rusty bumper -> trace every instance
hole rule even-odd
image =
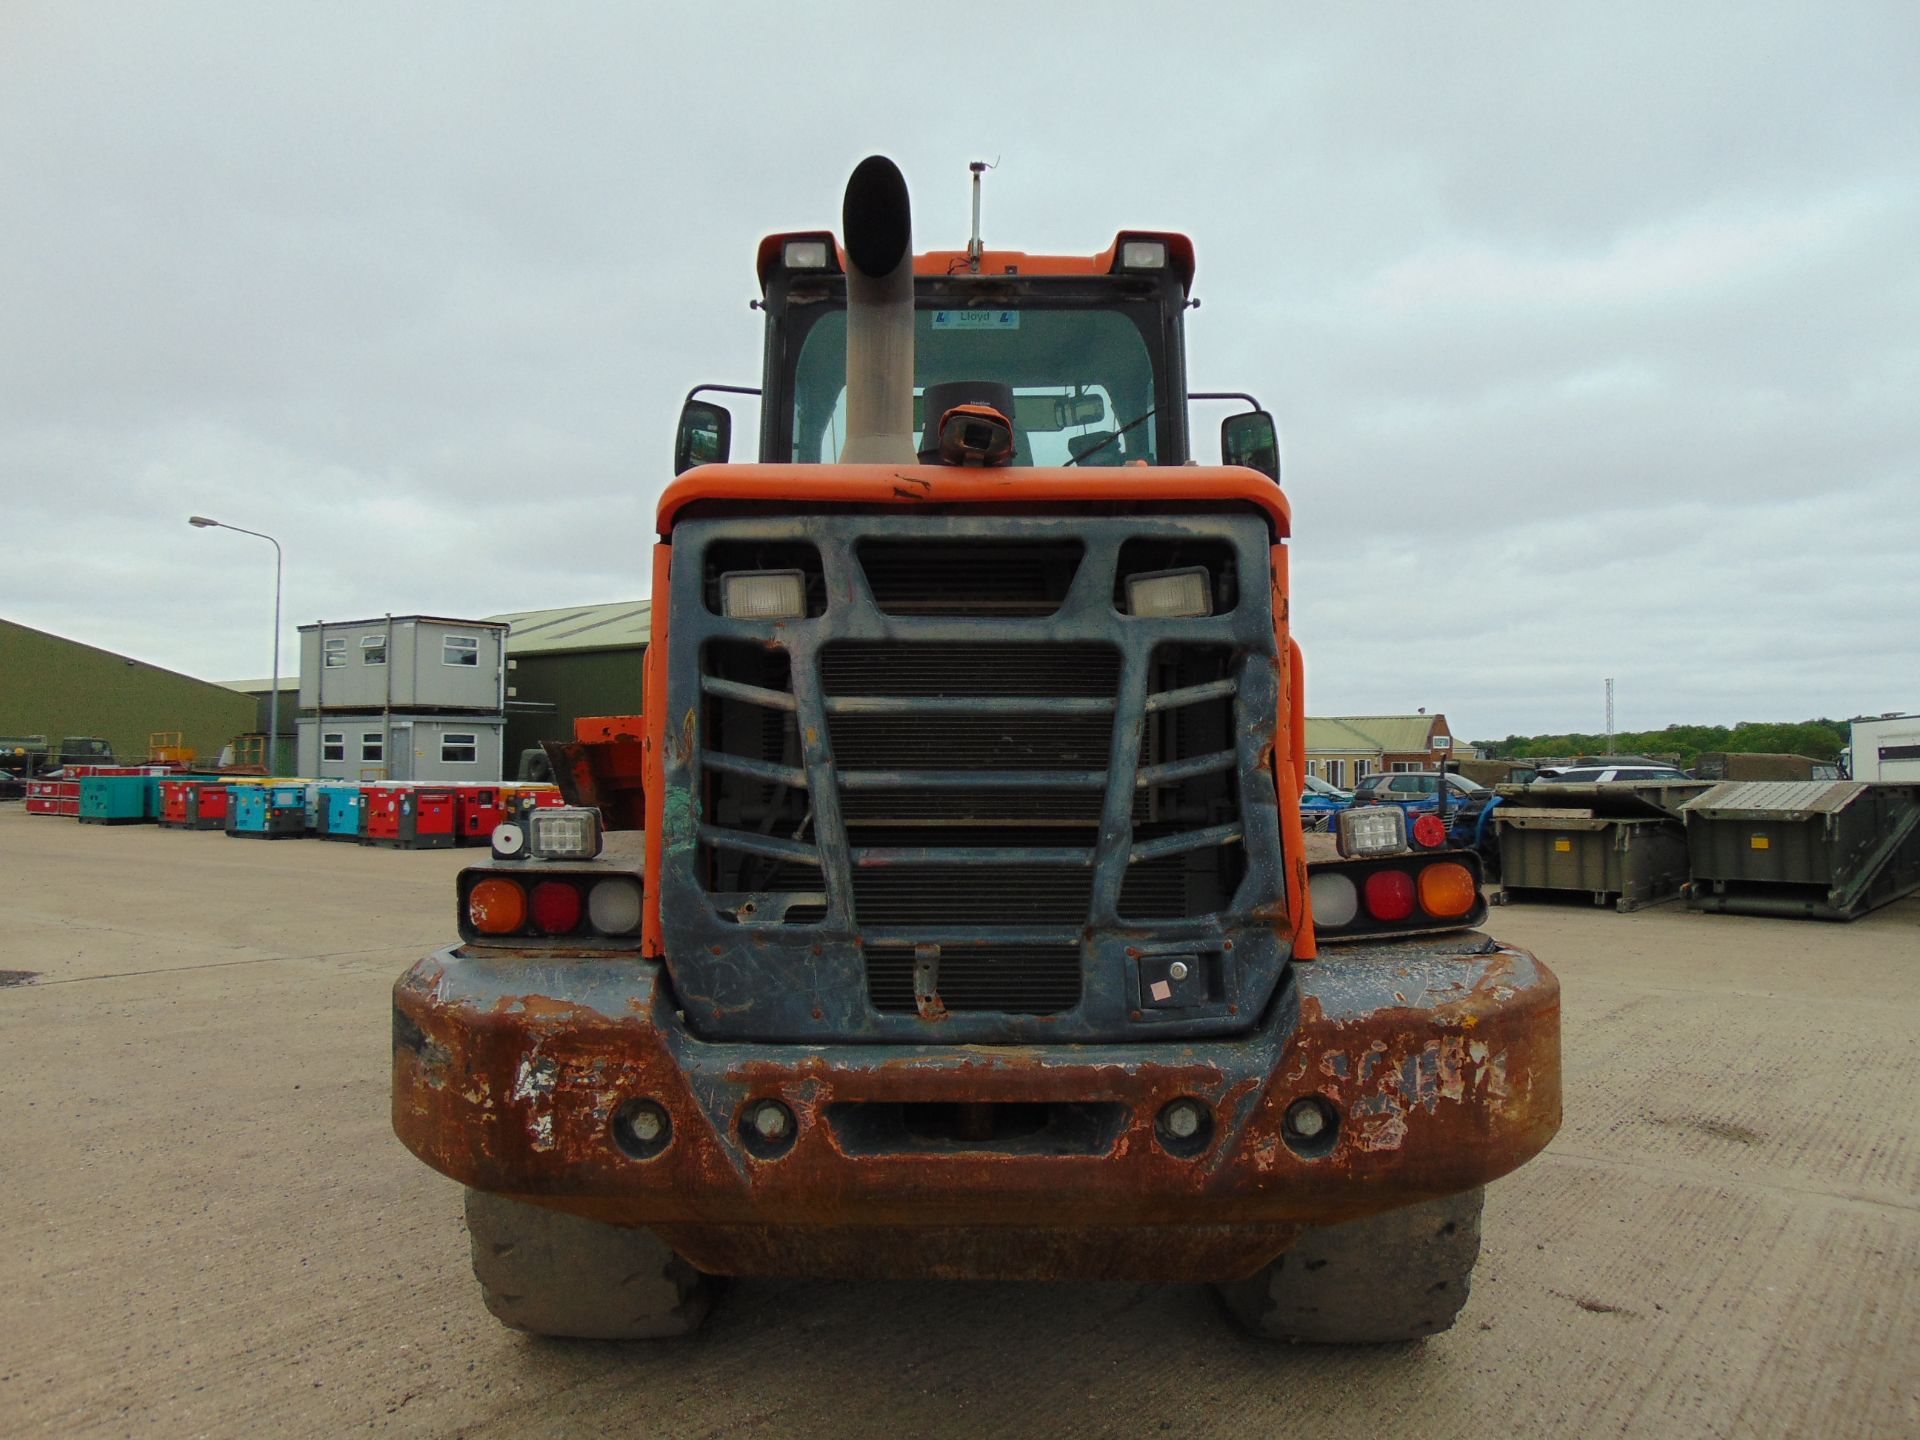
[[[652,961],[444,950],[420,962],[395,985],[393,1118],[397,1134],[423,1161],[461,1182],[617,1223],[652,1225],[705,1269],[738,1272],[1097,1274],[1203,1279],[1244,1271],[1284,1249],[1300,1224],[1326,1224],[1482,1185],[1538,1154],[1559,1127],[1561,1109],[1558,981],[1528,954],[1471,934],[1415,943],[1359,947],[1293,967],[1294,979],[1258,1029],[1234,1040],[1103,1045],[771,1045],[702,1042],[677,1018],[661,968]],[[640,1159],[615,1118],[636,1101],[652,1101],[671,1121],[664,1146]],[[1199,1137],[1181,1141],[1156,1121],[1178,1099],[1201,1100],[1211,1120]],[[771,1148],[749,1123],[755,1105],[778,1099],[793,1118],[791,1135]],[[1158,1237],[1155,1262],[1102,1265],[1119,1233]],[[1317,1096],[1335,1124],[1308,1138],[1284,1119],[1296,1101]],[[913,1119],[957,1108],[984,1121],[975,1139]],[[989,1118],[1001,1107],[1019,1123],[996,1129]]]

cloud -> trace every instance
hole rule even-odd
[[[406,610],[478,614],[644,594],[653,504],[667,476],[673,416],[689,385],[758,377],[753,246],[763,232],[835,223],[844,175],[869,150],[895,153],[911,178],[922,245],[965,240],[968,159],[999,160],[986,185],[986,237],[1014,249],[1096,251],[1123,227],[1176,227],[1196,237],[1202,307],[1188,315],[1195,388],[1255,391],[1280,415],[1296,521],[1296,592],[1316,711],[1439,708],[1469,734],[1597,724],[1601,678],[1618,678],[1622,724],[1915,707],[1911,498],[1920,470],[1920,167],[1913,162],[1920,80],[1901,5],[1623,6],[1569,14],[1526,5],[1198,12],[1169,29],[1163,7],[975,7],[966,29],[935,35],[893,6],[860,3],[807,12],[768,3],[714,13],[627,6],[92,7],[11,6],[0,21],[0,174],[14,222],[0,229],[0,491],[9,543],[0,614],[210,677],[265,669],[271,556],[259,541],[184,526],[193,511],[277,534],[287,546],[286,626],[339,617]]]

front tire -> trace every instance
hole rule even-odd
[[[465,1203],[474,1272],[488,1310],[507,1326],[539,1335],[612,1340],[657,1339],[686,1335],[698,1328],[709,1310],[716,1283],[674,1252],[650,1230],[614,1226],[468,1188]]]
[[[1248,1279],[1217,1287],[1225,1303],[1245,1329],[1261,1339],[1302,1343],[1380,1343],[1412,1341],[1450,1328],[1469,1295],[1472,1271],[1479,1255],[1483,1188],[1334,1226],[1307,1228],[1293,1247]]]

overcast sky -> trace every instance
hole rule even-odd
[[[678,401],[695,381],[758,383],[753,246],[767,231],[835,225],[846,173],[867,152],[890,153],[908,174],[922,248],[965,244],[968,160],[989,159],[984,233],[1005,248],[1095,252],[1123,227],[1185,230],[1199,253],[1189,339],[1195,388],[1253,390],[1279,416],[1295,524],[1295,611],[1315,714],[1442,710],[1465,736],[1602,726],[1604,678],[1616,677],[1618,727],[1920,709],[1920,21],[1913,5],[1251,5],[1010,5],[29,5],[0,7],[0,616],[213,679],[267,673],[273,555],[263,542],[185,525],[192,512],[278,535],[287,551],[284,671],[293,671],[295,624],[393,611],[466,615],[640,596]]]

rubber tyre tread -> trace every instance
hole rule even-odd
[[[1298,1343],[1353,1344],[1406,1342],[1450,1329],[1470,1292],[1471,1274],[1479,1254],[1484,1187],[1343,1224],[1306,1229],[1293,1247],[1248,1279],[1216,1287],[1230,1310],[1245,1329],[1259,1338]]]
[[[650,1230],[614,1226],[469,1188],[464,1202],[474,1270],[487,1309],[507,1326],[539,1335],[610,1340],[662,1339],[687,1335],[699,1327],[709,1310],[717,1284],[682,1258]]]

